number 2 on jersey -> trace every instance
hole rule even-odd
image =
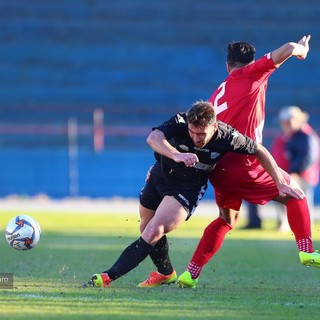
[[[225,93],[225,88],[226,82],[223,82],[219,87],[217,90],[220,90],[218,94],[216,96],[214,100],[214,101],[213,105],[217,115],[222,112],[226,110],[228,108],[227,103],[228,102],[224,102],[221,104],[219,104],[219,99],[221,99]]]

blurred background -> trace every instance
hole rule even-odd
[[[8,1],[0,0],[0,198],[9,196],[30,197],[42,194],[52,198],[79,197],[101,198],[124,197],[137,197],[148,169],[153,162],[153,153],[145,142],[151,127],[161,123],[176,112],[187,110],[194,101],[208,98],[227,75],[225,64],[226,46],[230,41],[243,40],[256,45],[256,59],[290,41],[298,41],[303,35],[311,34],[310,51],[307,60],[289,59],[270,79],[267,94],[267,111],[263,142],[268,148],[272,140],[279,131],[278,110],[285,105],[294,104],[310,114],[310,124],[320,132],[320,40],[320,1],[272,0],[263,3],[252,0],[198,0],[175,0],[167,1],[133,0],[20,0]],[[315,201],[320,203],[320,191],[317,187]],[[212,198],[213,194],[209,191],[206,197]]]

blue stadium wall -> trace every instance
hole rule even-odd
[[[53,151],[51,150],[34,150],[21,152],[21,150],[12,150],[10,151],[0,152],[0,161],[1,165],[0,176],[0,196],[6,196],[11,194],[23,196],[35,196],[41,194],[45,194],[55,198],[59,198],[69,196],[75,196],[101,198],[110,197],[138,197],[140,190],[143,186],[147,171],[153,162],[153,154],[146,151],[137,152],[128,150],[125,154],[121,151],[108,151],[97,154],[90,151],[80,151],[76,159],[70,161],[68,150]],[[69,166],[76,165],[78,174],[74,177],[72,173],[74,169]]]
[[[272,137],[278,129],[277,114],[280,107],[290,104],[297,104],[310,114],[311,124],[320,131],[319,91],[320,67],[320,3],[316,1],[274,0],[259,2],[252,0],[203,1],[95,0],[42,1],[36,0],[26,1],[22,0],[8,1],[0,0],[0,38],[0,197],[12,194],[29,195],[44,193],[56,198],[70,196],[70,174],[67,139],[64,135],[56,136],[33,129],[33,134],[23,131],[26,125],[65,126],[70,118],[76,118],[80,126],[92,126],[92,112],[98,108],[104,111],[104,123],[106,130],[106,144],[104,152],[96,153],[92,150],[92,136],[80,137],[77,163],[78,173],[78,195],[92,197],[136,197],[144,181],[146,171],[153,161],[153,157],[145,142],[146,134],[130,135],[141,127],[150,128],[169,117],[174,112],[184,110],[195,100],[207,98],[226,76],[225,61],[225,49],[228,42],[235,40],[245,40],[256,45],[257,58],[289,41],[297,41],[305,34],[312,34],[311,49],[306,62],[291,58],[270,79],[267,97],[267,109],[265,129],[265,145],[269,146]],[[125,126],[127,134],[108,136],[110,126],[115,127]],[[316,201],[320,202],[319,187],[316,196]],[[18,128],[16,133],[12,128]]]

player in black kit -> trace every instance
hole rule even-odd
[[[213,169],[217,161],[226,153],[233,152],[250,155],[255,155],[277,184],[280,195],[289,194],[296,198],[303,198],[303,191],[290,187],[283,178],[273,158],[263,146],[224,123],[217,121],[213,106],[210,102],[200,101],[193,104],[187,113],[179,113],[153,130],[147,138],[147,142],[155,152],[156,162],[150,171],[144,187],[140,193],[140,204],[139,208],[141,220],[140,228],[142,236],[126,248],[112,267],[100,274],[94,274],[89,282],[90,285],[101,287],[109,286],[111,282],[132,270],[149,255],[157,268],[157,271],[151,273],[148,279],[137,286],[141,287],[154,287],[166,283],[172,283],[176,281],[177,275],[171,264],[168,252],[169,250],[166,234],[175,229],[185,220],[191,216],[205,192],[209,174]]]

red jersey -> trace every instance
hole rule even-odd
[[[265,117],[265,96],[269,77],[276,69],[270,53],[248,65],[239,69],[233,71],[212,95],[209,100],[213,103],[216,111],[218,120],[225,122],[235,128],[240,132],[250,137],[260,143],[262,143],[262,133]]]
[[[276,69],[270,53],[248,65],[233,71],[230,74],[209,99],[213,104],[216,111],[218,120],[225,122],[258,142],[262,144],[262,134],[265,118],[265,96],[269,77]],[[243,199],[251,203],[260,204],[265,204],[278,195],[278,189],[275,183],[271,177],[265,170],[254,156],[240,155],[231,153],[226,155],[218,161],[216,166],[210,175],[209,179],[214,188],[216,200],[219,207],[239,210]],[[287,182],[291,184],[292,182],[289,174],[281,170],[282,174]]]

